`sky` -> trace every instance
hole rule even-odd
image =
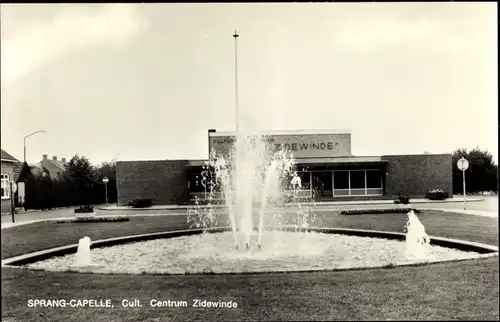
[[[27,138],[27,162],[38,162],[45,155],[69,158],[76,154],[88,157],[92,163],[116,160],[204,159],[208,157],[207,129],[235,130],[235,52],[234,31],[238,30],[238,99],[240,128],[260,130],[303,130],[350,129],[352,136],[352,154],[358,156],[424,153],[450,153],[459,148],[481,148],[490,151],[498,163],[497,3],[350,3],[104,4],[10,4],[1,6],[1,147],[22,161],[24,136],[38,130],[47,131]]]

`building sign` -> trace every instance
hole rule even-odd
[[[287,150],[292,153],[295,158],[326,157],[338,157],[351,155],[351,137],[350,133],[345,133],[325,134],[291,134],[267,135],[262,138],[269,143],[269,149],[274,151],[281,150]],[[217,136],[218,133],[211,133],[209,140],[210,144],[210,150],[223,155],[227,154],[233,144],[234,137],[225,135]]]

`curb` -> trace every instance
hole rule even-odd
[[[318,206],[316,207],[327,206],[362,205],[395,205],[393,199],[389,200],[382,200],[360,201],[339,201],[317,202],[305,202],[299,204],[302,206]],[[182,209],[205,208],[209,207],[206,205],[159,205],[146,208],[133,208],[124,206],[120,207],[103,207],[97,209],[107,211],[123,211],[146,210],[177,210]],[[456,198],[451,199],[441,200],[415,200],[409,204],[429,204],[452,203],[458,203],[463,201]],[[477,197],[472,197],[474,198],[467,199],[466,202],[480,202],[485,200],[485,198]],[[283,206],[288,207],[298,206],[299,203],[288,203]],[[225,205],[216,204],[210,206],[213,208],[224,208]]]
[[[192,229],[168,231],[154,233],[134,235],[99,240],[91,242],[91,248],[108,247],[128,243],[165,238],[170,238],[201,234],[205,231],[214,233],[221,232],[230,231],[231,227],[219,227],[207,229]],[[25,265],[46,259],[56,256],[62,256],[74,253],[78,250],[78,243],[54,248],[17,256],[2,260],[2,265],[7,267]],[[430,244],[445,247],[476,252],[480,254],[474,259],[498,256],[498,246],[441,237],[430,236]],[[402,233],[383,231],[340,228],[331,228],[311,227],[304,229],[299,229],[299,231],[340,234],[364,237],[371,237],[401,240],[405,240],[406,234]],[[393,267],[422,265],[433,263],[463,261],[464,259],[459,260],[441,261],[433,261],[425,263],[417,263],[394,265]],[[271,226],[270,229],[275,229],[285,231],[297,231],[294,227],[290,226],[275,227]],[[325,269],[317,271],[339,271],[347,269]],[[383,268],[383,266],[377,266],[373,267],[365,267],[361,269],[379,268]],[[252,274],[265,273],[269,274],[274,272],[248,272]],[[240,274],[238,273],[218,273],[215,275]],[[204,275],[202,273],[189,275]],[[168,275],[180,275],[178,274],[165,274]]]

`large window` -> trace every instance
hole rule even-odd
[[[1,199],[10,199],[8,186],[9,184],[9,175],[7,174],[1,174]]]
[[[350,195],[355,196],[359,196],[366,195],[366,188],[365,175],[366,171],[364,170],[351,170],[350,172],[349,170],[350,178]]]
[[[383,193],[382,184],[382,172],[379,170],[368,170],[366,171],[367,181],[367,194],[370,195],[380,195]]]
[[[333,174],[333,181],[334,190],[333,195],[336,196],[349,196],[349,185],[350,187],[349,171],[334,171]]]
[[[382,195],[382,174],[380,170],[377,169],[369,170],[338,170],[334,171],[334,191],[333,195],[338,197],[341,196],[365,196]]]
[[[334,188],[335,190],[346,189],[348,190],[349,188],[349,171],[334,171]]]
[[[350,175],[350,189],[365,189],[365,170],[351,170],[353,171],[349,171]]]
[[[367,188],[381,188],[382,181],[381,178],[381,171],[379,170],[368,170],[366,171],[367,179]]]

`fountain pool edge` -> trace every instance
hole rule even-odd
[[[216,227],[205,229],[189,229],[134,235],[92,241],[91,248],[100,248],[129,243],[151,240],[202,234],[204,232],[217,233],[231,231],[231,227]],[[472,259],[445,260],[420,263],[412,263],[396,265],[390,267],[409,266],[419,266],[437,263],[462,261],[493,257],[498,255],[498,247],[491,245],[480,243],[442,237],[430,236],[430,244],[438,246],[479,253],[480,255]],[[305,231],[332,234],[349,235],[353,236],[379,238],[404,241],[407,234],[387,231],[366,230],[343,228],[334,228],[312,227],[304,229],[297,229],[292,226],[280,226],[278,227],[267,227],[267,230],[296,231],[303,232]],[[44,260],[52,257],[65,255],[76,253],[79,244],[72,244],[21,255],[2,260],[2,267],[16,267]],[[350,269],[322,269],[313,271],[333,271],[356,270],[382,268],[386,266],[375,266]],[[250,274],[258,274],[261,272],[247,272]],[[220,273],[223,274],[236,274],[234,273]],[[197,273],[196,275],[203,275],[203,273]],[[178,274],[167,274],[170,275],[180,275]]]

